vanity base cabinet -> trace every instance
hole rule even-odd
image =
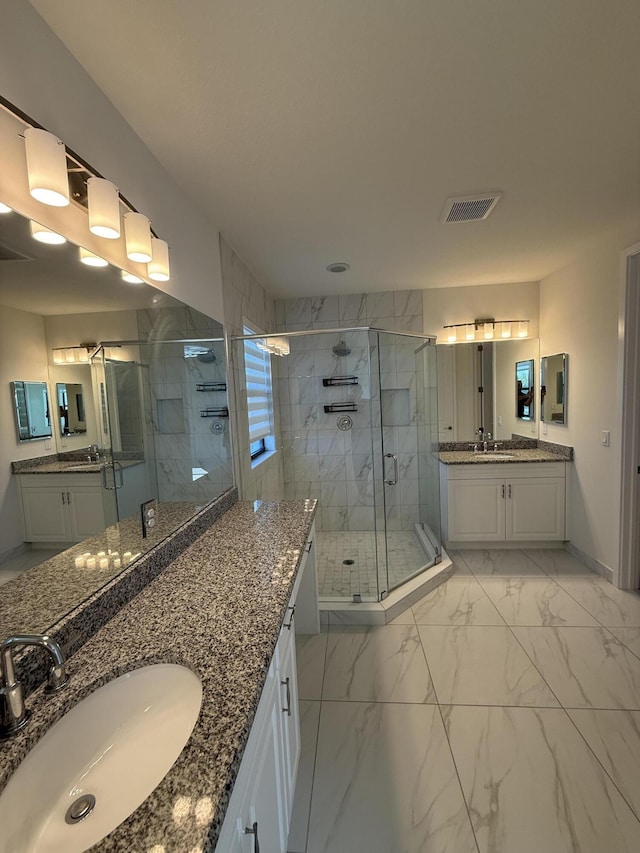
[[[476,543],[564,541],[566,528],[566,494],[565,463],[514,464],[477,464],[454,466],[441,465],[441,493],[444,541],[448,547]]]
[[[105,527],[104,498],[99,476],[88,475],[55,477],[51,475],[21,475],[20,486],[25,532],[25,542],[78,542],[103,531]],[[43,476],[47,481],[43,485]]]

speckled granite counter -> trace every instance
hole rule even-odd
[[[149,663],[172,662],[187,665],[202,678],[204,695],[200,716],[190,739],[173,768],[147,800],[123,824],[92,849],[95,853],[161,850],[165,853],[186,853],[193,850],[213,851],[293,586],[294,578],[315,513],[316,501],[237,503],[93,636],[69,659],[70,685],[59,694],[45,697],[40,687],[27,702],[34,713],[25,731],[0,746],[0,790],[6,783],[8,776],[48,727],[85,696],[117,675]],[[173,810],[177,800],[190,802],[191,809]]]
[[[104,461],[95,462],[91,463],[80,460],[58,460],[37,465],[20,467],[20,469],[13,472],[19,474],[35,474],[39,475],[60,474],[100,474]],[[130,460],[132,459],[115,460],[124,468],[144,464],[144,459]]]
[[[530,448],[528,449],[511,449],[502,451],[509,456],[501,457],[496,455],[490,451],[485,455],[480,452],[476,453],[470,450],[466,451],[459,450],[439,452],[438,457],[439,461],[447,465],[478,464],[491,464],[561,462],[571,461],[571,456],[538,448]]]

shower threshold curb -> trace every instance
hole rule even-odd
[[[449,578],[453,571],[453,562],[443,549],[442,562],[417,575],[389,593],[383,601],[355,603],[349,601],[341,602],[328,600],[319,602],[321,624],[384,625],[392,621],[427,594]]]

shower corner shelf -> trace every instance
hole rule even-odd
[[[227,386],[226,382],[207,382],[203,383],[196,383],[196,390],[199,392],[210,392],[227,391]]]
[[[330,413],[355,412],[359,411],[356,404],[351,402],[344,402],[342,403],[336,403],[332,404],[324,405],[324,413]]]
[[[322,378],[322,383],[324,387],[358,385],[358,376],[335,376],[335,377]]]
[[[220,407],[218,408],[207,408],[200,411],[200,417],[205,418],[217,417],[218,418],[229,418],[229,411],[227,407]]]

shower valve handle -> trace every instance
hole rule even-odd
[[[384,481],[386,485],[397,485],[399,477],[398,460],[397,455],[392,453],[386,453],[385,458],[393,459],[394,465],[394,479],[388,479]]]

